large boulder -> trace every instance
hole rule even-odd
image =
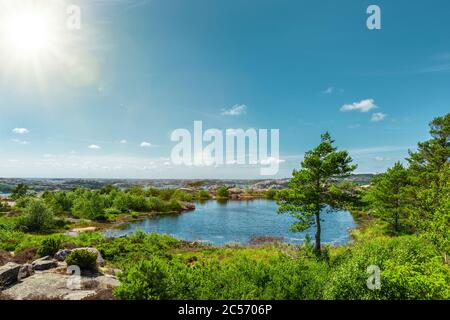
[[[194,203],[188,202],[179,201],[179,203],[181,207],[182,211],[192,211],[196,209],[194,208],[196,208]]]
[[[244,193],[244,190],[240,188],[235,188],[237,187],[228,189],[228,191],[230,195],[239,195]]]
[[[32,264],[26,264],[22,265],[19,271],[18,278],[20,280],[21,280],[30,276],[34,274],[34,272]]]
[[[61,262],[65,260],[67,256],[71,253],[71,250],[69,249],[63,249],[61,250],[60,250],[54,255],[54,259]]]
[[[35,271],[41,271],[56,268],[58,265],[56,261],[52,260],[51,261],[49,256],[33,261],[35,262],[32,262],[32,269]]]
[[[35,274],[10,287],[3,292],[9,299],[14,300],[81,300],[89,298],[106,289],[112,289],[121,284],[115,277],[108,276],[90,277],[81,276],[79,282],[80,288],[71,288],[73,276],[65,273],[56,273],[52,271],[43,271]]]
[[[18,281],[18,277],[20,269],[21,269],[21,265],[11,262],[9,262],[0,268],[0,290],[6,289],[9,285],[13,284]]]

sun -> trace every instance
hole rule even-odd
[[[33,55],[50,50],[54,39],[55,35],[51,27],[50,20],[48,16],[42,13],[32,12],[23,12],[21,13],[17,13],[7,18],[4,27],[6,45],[12,49],[16,54],[25,55]]]

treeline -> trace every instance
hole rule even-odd
[[[17,223],[19,228],[29,232],[47,232],[56,227],[61,226],[62,220],[57,218],[71,217],[100,221],[114,220],[118,216],[122,214],[152,213],[179,213],[186,209],[183,203],[198,200],[205,200],[210,198],[208,191],[200,191],[190,194],[180,190],[170,189],[157,189],[153,188],[147,189],[136,187],[125,190],[121,190],[110,185],[98,190],[92,190],[80,188],[70,191],[47,191],[40,195],[32,194],[26,185],[21,184],[13,190],[12,197],[17,200],[14,208],[22,213],[19,217]],[[12,210],[3,205],[3,211]]]
[[[363,209],[367,210],[374,217],[386,222],[388,229],[393,235],[408,234],[417,234],[421,237],[430,241],[443,253],[446,262],[448,262],[448,255],[450,247],[450,165],[449,161],[450,153],[450,114],[434,119],[430,124],[430,131],[431,139],[418,144],[417,151],[410,151],[406,167],[399,162],[384,173],[375,177],[369,189],[363,193]]]

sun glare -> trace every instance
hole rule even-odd
[[[53,35],[48,19],[45,15],[34,13],[21,13],[12,16],[6,21],[5,30],[5,35],[7,43],[13,50],[21,54],[33,54],[50,49]]]

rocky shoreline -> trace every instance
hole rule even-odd
[[[0,299],[7,300],[78,300],[93,299],[101,295],[103,299],[113,299],[112,293],[112,289],[120,285],[120,283],[116,276],[121,270],[103,268],[105,262],[99,251],[94,248],[77,248],[72,250],[66,249],[60,250],[52,257],[48,256],[40,258],[29,263],[20,264],[15,262],[9,262],[0,267]],[[97,261],[98,271],[82,271],[80,275],[72,274],[72,268],[68,268],[67,264],[64,260],[71,252],[78,250],[86,250],[97,254]]]

